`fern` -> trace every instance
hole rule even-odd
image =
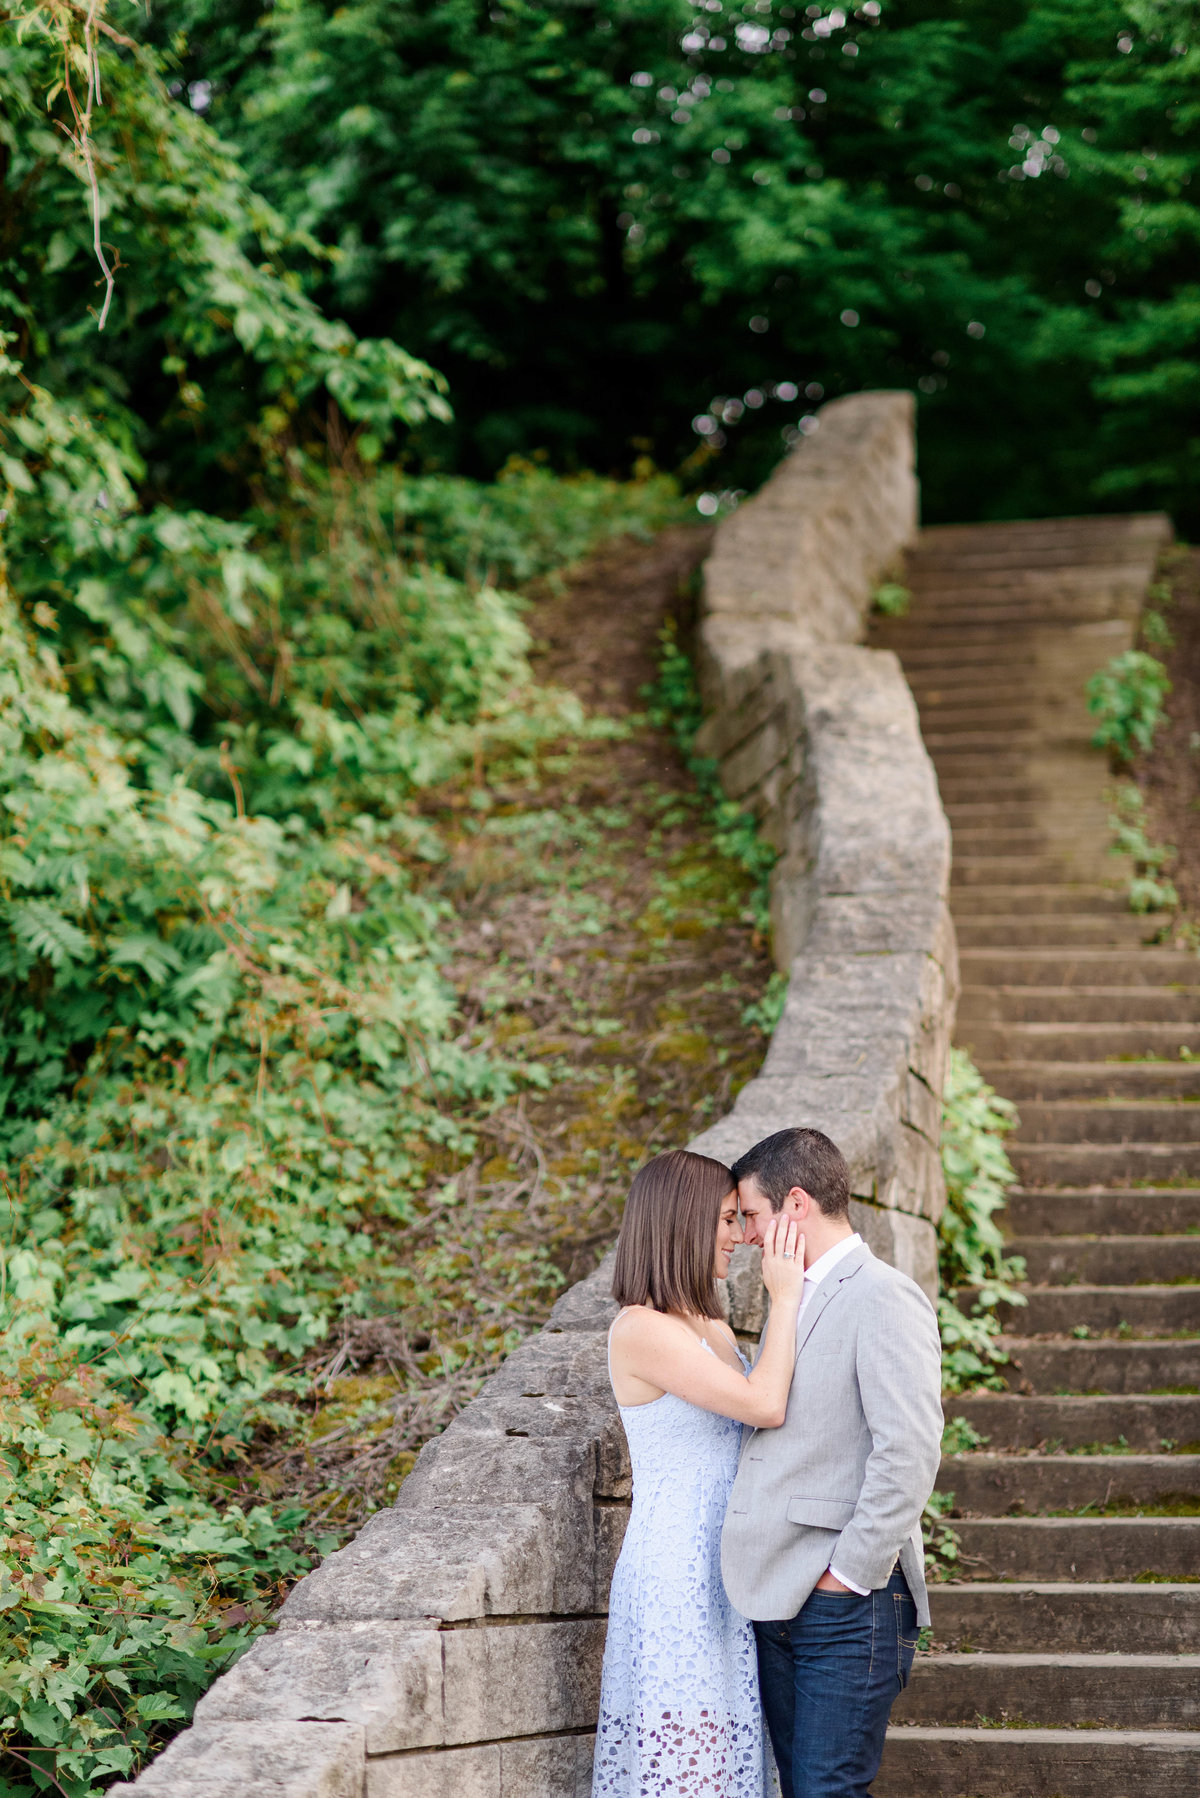
[[[14,936],[32,956],[46,959],[56,969],[68,963],[91,960],[92,944],[86,933],[47,902],[38,900],[12,901],[5,909],[6,920]]]

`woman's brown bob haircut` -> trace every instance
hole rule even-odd
[[[621,1306],[651,1305],[656,1311],[719,1318],[714,1270],[716,1236],[722,1203],[737,1189],[729,1168],[714,1159],[679,1149],[657,1156],[635,1174],[627,1201],[617,1247],[612,1294]]]

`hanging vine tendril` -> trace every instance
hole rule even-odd
[[[101,233],[101,196],[92,131],[95,108],[103,104],[99,51],[100,35],[106,36],[114,43],[136,52],[135,41],[114,30],[102,16],[103,0],[88,0],[86,7],[71,0],[44,0],[44,4],[7,16],[16,19],[19,35],[36,28],[57,39],[62,53],[62,74],[47,93],[47,109],[63,94],[70,109],[72,124],[56,121],[71,144],[88,188],[93,231],[93,250],[103,278],[105,293],[97,319],[97,329],[104,330],[114,294],[116,271],[120,265],[119,254],[111,263]],[[77,83],[81,77],[86,85],[82,101]]]

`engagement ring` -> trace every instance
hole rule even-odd
[[[783,1251],[782,1258],[787,1259],[795,1258],[794,1251]]]

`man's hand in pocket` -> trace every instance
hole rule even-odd
[[[832,1572],[827,1570],[818,1581],[816,1589],[820,1591],[843,1594],[847,1594],[850,1589],[835,1577]]]

